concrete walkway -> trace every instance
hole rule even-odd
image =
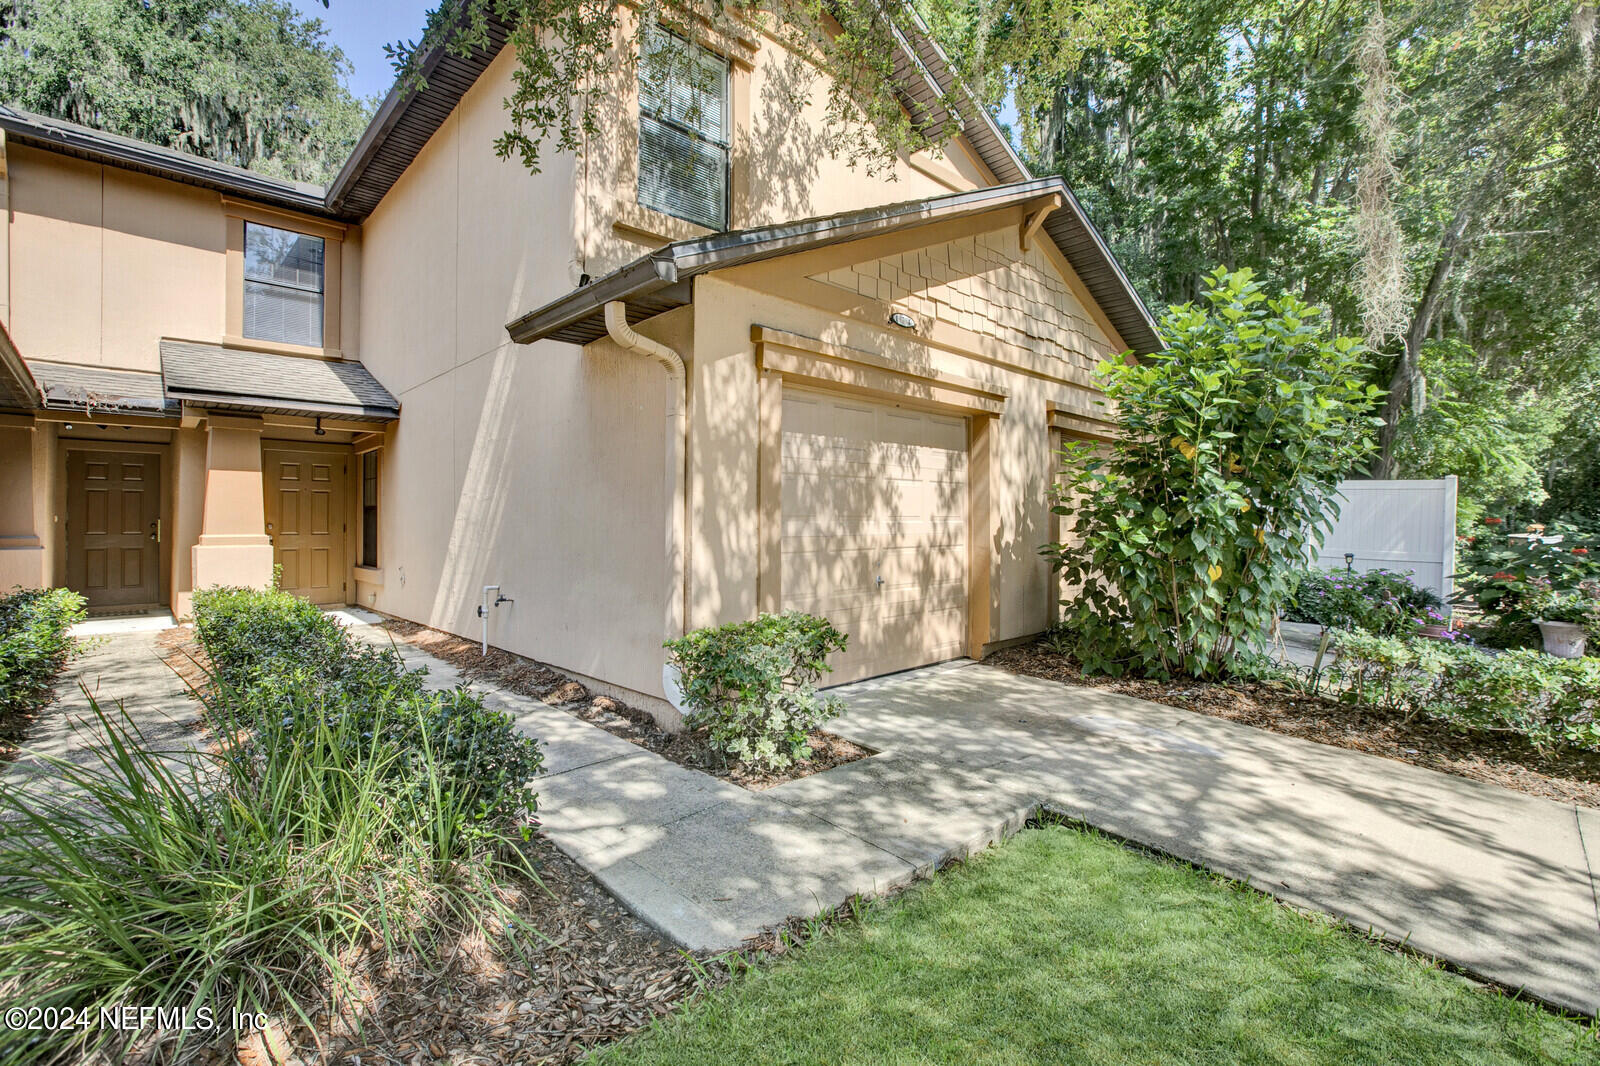
[[[880,892],[1018,828],[1040,805],[1250,883],[1287,901],[1329,913],[1552,1003],[1593,1015],[1600,1006],[1600,909],[1590,855],[1600,862],[1600,811],[1581,809],[1402,764],[1121,696],[1022,677],[972,663],[955,663],[836,689],[851,709],[834,730],[881,754],[757,794],[689,770],[528,697],[475,685],[545,745],[548,775],[538,781],[546,833],[643,918],[688,948],[729,949],[765,926],[841,903],[851,894]],[[406,660],[435,670],[435,684],[453,684],[455,670],[404,644]]]
[[[23,753],[3,771],[3,780],[10,785],[26,784],[56,774],[44,757],[60,758],[83,766],[99,765],[92,746],[105,741],[105,733],[91,706],[91,696],[107,716],[118,721],[117,706],[119,702],[152,749],[178,753],[194,749],[204,739],[197,729],[200,708],[181,678],[165,663],[155,643],[161,631],[140,618],[120,627],[107,621],[86,622],[82,637],[86,650],[56,682],[57,701],[41,711],[21,745]]]

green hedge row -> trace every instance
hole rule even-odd
[[[361,727],[350,735],[393,744],[397,752],[394,773],[409,774],[426,736],[434,747],[448,787],[460,798],[470,798],[473,822],[491,823],[496,832],[530,818],[537,806],[531,782],[544,760],[535,741],[518,732],[507,714],[485,708],[481,697],[464,688],[432,692],[423,687],[424,671],[407,670],[396,651],[356,642],[338,622],[309,602],[281,591],[216,588],[195,593],[194,629],[226,692],[225,707],[250,728],[278,715],[290,729],[309,730],[330,719],[352,719]]]
[[[1600,752],[1600,658],[1561,659],[1526,648],[1493,655],[1475,649],[1419,639],[1406,640],[1348,631],[1334,631],[1331,645],[1337,653],[1332,679],[1343,700],[1402,713],[1409,719],[1418,715],[1445,721],[1469,731],[1511,733],[1522,736],[1543,753],[1565,748]]]
[[[73,653],[75,642],[69,634],[70,627],[85,618],[84,598],[69,589],[21,590],[0,599],[0,715],[26,713],[49,702],[53,696],[55,680]]]

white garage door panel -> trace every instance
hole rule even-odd
[[[830,681],[845,681],[961,656],[965,645],[967,594],[967,484],[966,424],[962,419],[786,389],[783,413],[782,482],[782,607],[825,616],[850,637],[848,652],[834,658]]]

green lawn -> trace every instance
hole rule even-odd
[[[1069,1063],[1076,1064],[1305,1063],[1358,1064],[1600,1062],[1600,1046],[1591,1030],[1358,939],[1327,921],[1306,919],[1270,900],[1180,865],[1153,860],[1091,833],[1055,826],[1026,833],[873,911],[862,925],[835,932],[785,959],[755,970],[641,1036],[594,1058],[608,1066],[636,1063]]]

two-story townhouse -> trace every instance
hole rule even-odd
[[[852,638],[834,676],[847,680],[971,654],[1041,631],[1054,614],[1057,587],[1035,548],[1053,536],[1046,492],[1060,436],[1105,438],[1114,431],[1090,373],[1098,359],[1159,344],[1150,316],[1070,192],[1058,179],[1032,179],[987,115],[974,105],[942,152],[901,156],[889,173],[870,174],[828,157],[819,73],[774,37],[756,29],[654,40],[691,57],[699,74],[687,80],[620,63],[604,131],[534,175],[493,153],[515,62],[500,33],[472,56],[430,55],[426,90],[388,97],[340,174],[326,189],[293,185],[36,116],[0,110],[8,220],[1,257],[0,409],[0,582],[70,584],[99,608],[186,608],[193,589],[217,583],[264,584],[278,565],[284,585],[323,604],[354,603],[493,643],[564,668],[670,718],[661,642],[690,628],[791,608],[826,615]],[[942,53],[913,26],[898,65],[908,108],[959,88]],[[795,84],[813,84],[811,107],[791,107]],[[487,585],[508,599],[479,617]]]

